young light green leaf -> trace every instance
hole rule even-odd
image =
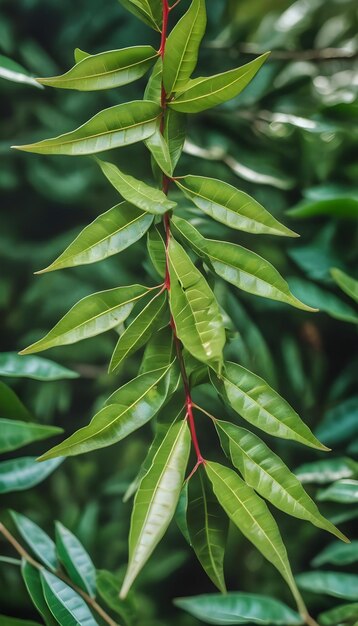
[[[62,461],[62,459],[53,460],[41,465],[37,463],[36,457],[22,457],[1,462],[0,465],[0,494],[31,489],[33,487],[44,481],[59,465]]]
[[[153,216],[144,212],[127,202],[121,202],[98,217],[90,224],[84,228],[76,238],[56,260],[44,269],[35,273],[41,274],[55,270],[98,262],[124,250],[140,239],[146,233],[153,221]]]
[[[63,626],[98,626],[98,625],[86,603],[76,591],[52,573],[43,570],[40,572],[43,591],[46,601],[53,615],[59,622]]]
[[[257,234],[266,234],[297,237],[296,233],[280,223],[260,204],[247,194],[224,182],[216,179],[199,176],[188,175],[176,179],[175,183],[194,204],[209,216],[231,228]]]
[[[301,589],[309,591],[311,593],[316,593],[341,598],[348,600],[358,600],[358,576],[353,574],[333,572],[329,571],[313,571],[311,572],[303,573],[296,576],[297,584]]]
[[[171,157],[167,143],[161,131],[159,126],[158,126],[155,133],[145,141],[145,144],[151,153],[156,163],[162,171],[169,177],[171,177],[173,172],[173,166],[171,162]]]
[[[79,376],[76,372],[47,359],[41,357],[33,356],[25,358],[13,352],[0,353],[0,376],[22,378],[29,378],[44,381],[50,381],[66,379],[73,379]]]
[[[72,89],[82,91],[91,91],[115,88],[132,82],[140,78],[144,75],[154,62],[158,55],[155,49],[151,46],[144,45],[104,52],[93,55],[87,55],[79,61],[76,61],[76,65],[63,75],[47,78],[38,78],[37,81],[41,84],[47,86],[65,89]]]
[[[183,150],[186,136],[186,116],[172,109],[167,108],[164,122],[164,130],[163,132],[165,140],[168,146],[173,170],[175,169]]]
[[[54,138],[44,140],[37,143],[12,147],[20,150],[42,154],[57,154],[74,156],[94,154],[111,149],[126,146],[146,139],[155,132],[158,117],[160,113],[160,107],[153,102],[147,101],[135,101],[128,103],[116,105],[101,111],[77,129]]]
[[[129,563],[120,596],[124,599],[140,571],[164,535],[174,515],[182,486],[190,449],[190,434],[187,422],[185,420],[172,425],[155,455],[150,468],[142,480],[134,502],[129,541]]]
[[[216,426],[225,450],[227,448],[233,464],[240,472],[246,483],[262,496],[279,509],[290,515],[310,522],[314,525],[328,531],[344,541],[348,541],[344,535],[330,522],[321,515],[316,505],[306,492],[300,482],[279,457],[271,451],[265,443],[252,433],[229,422],[217,421]]]
[[[10,419],[0,418],[0,429],[1,433],[0,442],[0,453],[16,450],[33,442],[49,438],[63,432],[63,429],[54,426],[50,426]]]
[[[200,620],[204,621],[209,624],[220,625],[261,624],[267,624],[281,626],[298,626],[303,624],[303,619],[294,611],[276,599],[260,595],[237,592],[230,592],[224,595],[214,594],[201,595],[185,598],[179,598],[174,600],[174,604]]]
[[[71,532],[59,522],[56,522],[56,547],[58,556],[62,564],[73,582],[84,591],[88,593],[91,597],[95,597],[96,591],[96,571],[91,558],[75,535]]]
[[[116,190],[128,201],[144,211],[157,215],[161,215],[175,207],[176,203],[169,200],[165,194],[160,190],[150,186],[142,181],[124,173],[111,163],[98,160],[97,161],[103,173]]]
[[[337,268],[333,268],[331,271],[332,278],[342,290],[356,302],[358,302],[358,281],[354,279],[341,270]]]
[[[242,417],[256,427],[273,436],[296,441],[310,447],[325,450],[329,450],[320,443],[290,405],[260,377],[239,365],[234,363],[226,363],[220,380],[212,377],[213,383],[229,405]]]
[[[168,389],[168,376],[171,366],[143,374],[132,380],[115,392],[107,401],[106,406],[95,415],[89,425],[82,428],[61,443],[42,455],[41,460],[49,459],[61,456],[70,456],[81,454],[117,443],[149,421],[161,408],[166,398]]]
[[[228,528],[228,519],[223,513],[222,509],[213,493],[211,485],[205,473],[200,468],[189,482],[188,491],[187,524],[191,545],[204,570],[215,585],[222,593],[226,593],[226,588],[223,567]]]
[[[225,102],[239,95],[243,90],[252,80],[269,55],[269,53],[265,53],[254,60],[236,69],[212,76],[207,77],[203,77],[188,81],[184,90],[177,95],[174,100],[169,101],[168,105],[175,110],[186,113],[197,113],[216,106]]]
[[[119,0],[123,7],[140,19],[149,26],[158,31],[161,31],[162,17],[162,5],[161,0]]]
[[[334,542],[325,547],[312,561],[312,565],[315,567],[320,567],[329,563],[339,566],[349,565],[358,561],[358,541],[353,541],[349,544],[342,544],[339,542]]]
[[[58,626],[58,623],[53,616],[47,605],[43,592],[39,570],[23,559],[21,567],[22,576],[29,595],[33,603],[45,622],[46,626]]]
[[[48,349],[57,346],[71,344],[107,331],[124,322],[130,314],[134,306],[139,299],[148,293],[148,288],[138,285],[133,285],[128,287],[120,287],[100,292],[87,296],[74,305],[70,310],[45,337],[20,352],[20,354],[28,354]]]
[[[225,333],[219,306],[215,297],[204,277],[194,265],[182,247],[172,238],[169,245],[169,264],[171,285],[170,294],[170,307],[175,322],[177,335],[187,350],[200,361],[210,364],[220,371],[223,358],[223,349],[225,342]]]
[[[334,483],[327,488],[318,492],[317,499],[320,501],[330,501],[342,503],[347,504],[354,504],[358,502],[358,481],[350,479],[342,479]]]
[[[11,511],[11,517],[18,531],[23,539],[31,549],[35,556],[48,568],[53,571],[57,571],[59,564],[56,553],[56,546],[52,540],[39,526],[23,515],[14,511]]]
[[[172,92],[182,91],[185,87],[197,63],[200,43],[204,35],[206,26],[206,15],[205,0],[192,0],[190,7],[172,30],[167,40],[163,64],[163,81],[166,92],[169,96]]]
[[[215,462],[206,462],[205,467],[208,477],[212,484],[214,492],[219,502],[231,520],[247,538],[251,541],[267,560],[275,566],[289,586],[299,608],[304,608],[300,594],[296,586],[288,559],[286,549],[283,543],[278,527],[265,502],[240,478],[236,472]]]
[[[355,626],[357,624],[353,621],[358,617],[358,602],[353,604],[348,604],[340,605],[326,612],[322,613],[318,616],[319,622],[322,626],[336,626],[339,624],[348,624],[352,623]]]
[[[345,478],[349,478],[358,475],[358,464],[351,459],[343,457],[339,457],[326,460],[324,459],[310,463],[306,463],[298,467],[294,472],[301,483],[311,483],[324,484]]]
[[[36,87],[41,88],[41,86],[35,78],[34,78],[19,64],[6,56],[0,55],[0,79],[8,80],[12,82],[21,83],[27,84]]]
[[[75,63],[78,63],[84,59],[92,55],[84,51],[79,48],[75,48],[74,53],[74,57]]]
[[[160,232],[157,227],[152,227],[148,233],[147,240],[147,246],[149,255],[154,267],[160,276],[164,279],[166,272],[166,255],[165,244],[162,236]]]

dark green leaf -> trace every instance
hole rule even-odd
[[[44,595],[47,603],[52,613],[62,626],[98,626],[98,625],[87,605],[80,595],[64,582],[56,576],[47,571],[41,571],[41,578]]]
[[[310,306],[328,314],[333,318],[342,321],[357,324],[358,322],[358,315],[352,307],[332,293],[322,288],[315,284],[300,278],[293,277],[289,281],[290,287],[297,297],[303,297]]]
[[[16,395],[14,391],[11,388],[1,381],[0,382],[0,415],[5,418],[20,419],[18,420],[28,421],[32,419],[32,416]]]
[[[24,582],[29,595],[33,603],[45,622],[46,626],[57,626],[58,623],[53,616],[48,607],[44,596],[41,582],[40,573],[36,568],[29,563],[23,560],[21,569]]]
[[[151,260],[155,268],[159,275],[163,278],[165,277],[166,269],[166,257],[165,244],[161,235],[156,226],[149,230],[147,242],[148,252]]]
[[[52,426],[48,426],[4,418],[5,419],[0,418],[0,430],[1,434],[0,441],[0,453],[7,452],[18,449],[35,441],[46,439],[63,432],[62,428]]]
[[[320,614],[318,618],[321,625],[324,626],[337,626],[338,624],[342,624],[351,623],[356,626],[354,621],[358,615],[358,602],[353,604],[347,604],[341,605],[330,610]]]
[[[320,567],[329,563],[340,566],[348,565],[358,561],[358,541],[353,541],[349,544],[344,545],[339,542],[334,542],[330,544],[312,560],[312,565],[315,567]]]

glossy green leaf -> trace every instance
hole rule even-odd
[[[18,419],[24,421],[28,421],[32,419],[31,415],[12,389],[7,385],[0,380],[0,415],[5,418]]]
[[[191,545],[191,542],[187,522],[188,496],[188,488],[190,482],[186,481],[183,486],[181,491],[176,510],[175,515],[175,520],[177,525],[183,536],[189,545]]]
[[[310,522],[314,525],[335,535],[344,541],[348,541],[340,531],[330,522],[322,516],[314,502],[305,491],[300,482],[279,457],[269,449],[267,445],[252,433],[229,422],[217,421],[216,426],[225,448],[227,448],[233,464],[240,472],[247,485],[248,485],[279,509],[290,515]]]
[[[56,576],[44,570],[41,573],[41,579],[44,595],[47,603],[51,611],[54,616],[62,626],[98,626],[98,625],[86,603],[78,593],[68,585]]]
[[[165,138],[162,133],[159,126],[158,126],[155,133],[145,141],[145,144],[150,151],[156,163],[159,167],[167,176],[171,177],[173,172],[173,166],[171,161],[171,157],[168,145]]]
[[[349,600],[358,600],[358,576],[353,574],[342,573],[327,571],[313,571],[311,572],[303,573],[296,576],[297,583],[301,589],[314,593],[332,596]]]
[[[116,105],[100,112],[74,131],[56,137],[31,144],[13,147],[20,150],[42,154],[57,154],[75,156],[93,154],[143,141],[155,132],[158,117],[160,113],[160,107],[151,101],[135,101],[128,103]]]
[[[40,459],[43,460],[60,456],[72,456],[111,445],[120,441],[146,423],[158,412],[166,398],[168,386],[168,379],[170,366],[143,374],[132,380],[115,392],[107,401],[107,405],[95,415],[89,424],[76,432],[67,439],[44,454]]]
[[[160,190],[150,186],[142,181],[124,173],[111,163],[98,160],[97,161],[102,171],[108,180],[123,197],[126,200],[142,210],[157,215],[161,215],[175,207],[176,203],[169,200],[165,194]]]
[[[358,561],[358,541],[352,541],[351,543],[345,545],[338,542],[334,542],[325,547],[312,561],[312,565],[315,567],[320,567],[327,564],[333,564],[339,566],[349,565]]]
[[[358,502],[358,481],[351,479],[343,479],[338,481],[337,481],[324,490],[319,491],[317,498],[320,501],[330,501],[342,503],[347,504],[354,504]]]
[[[116,576],[110,572],[105,570],[99,570],[97,573],[96,585],[98,594],[110,609],[116,613],[123,619],[125,624],[131,625],[136,619],[137,613],[133,608],[131,604],[128,600],[121,600],[119,597],[120,582]]]
[[[232,363],[226,363],[220,380],[212,379],[216,387],[230,406],[247,421],[256,427],[273,436],[293,440],[308,446],[322,450],[328,450],[315,437],[291,406],[261,378],[238,364]]]
[[[255,594],[236,592],[230,592],[224,595],[214,594],[201,595],[185,598],[179,598],[174,601],[175,605],[184,610],[200,620],[209,624],[220,625],[261,624],[270,624],[280,626],[298,626],[303,624],[303,620],[298,614],[278,600],[268,597]]]
[[[341,270],[337,268],[333,268],[331,271],[332,278],[342,290],[356,302],[358,302],[358,281],[354,279]]]
[[[63,75],[47,78],[38,78],[37,81],[42,85],[65,89],[72,89],[82,91],[94,91],[115,88],[132,82],[142,77],[148,70],[157,58],[158,54],[152,46],[136,46],[113,51],[103,52],[93,55],[88,55],[75,64],[76,65]]]
[[[26,354],[45,350],[57,346],[71,344],[84,339],[95,336],[116,327],[127,319],[137,301],[148,293],[148,288],[138,285],[133,285],[128,287],[120,287],[100,292],[87,296],[74,305],[70,310],[45,337],[23,350],[20,354]]]
[[[335,319],[346,322],[356,324],[358,323],[358,315],[352,307],[343,300],[339,298],[334,294],[309,281],[296,277],[289,279],[290,289],[300,298],[302,297],[310,306],[320,310],[322,312],[326,313]]]
[[[192,0],[190,7],[172,30],[167,40],[163,64],[163,82],[167,95],[183,90],[196,66],[198,57],[200,43],[204,35],[206,27],[206,15],[205,0]]]
[[[115,371],[123,362],[127,358],[134,353],[144,345],[153,333],[166,323],[166,313],[167,307],[166,294],[160,292],[147,304],[133,321],[129,325],[120,337],[113,352],[109,368],[110,373]]]
[[[149,26],[158,31],[161,31],[162,17],[162,7],[161,0],[119,0],[123,7],[132,13]]]
[[[140,571],[164,535],[174,515],[181,490],[190,450],[190,433],[186,420],[174,424],[169,430],[153,459],[151,467],[143,478],[135,498],[132,516],[129,540],[129,563],[121,591],[121,598],[125,597]]]
[[[163,367],[167,367],[174,361],[176,352],[175,349],[173,334],[169,325],[159,330],[156,334],[154,334],[147,344],[141,365],[140,372],[141,373],[149,372]]]
[[[23,539],[31,549],[38,560],[51,570],[56,571],[59,565],[56,553],[56,546],[52,540],[39,526],[23,515],[14,511],[11,511],[11,516],[17,530]]]
[[[0,376],[22,378],[29,378],[44,381],[50,381],[66,379],[73,379],[79,376],[76,372],[47,359],[40,357],[23,357],[14,352],[6,352],[0,353]]]
[[[144,92],[144,99],[152,101],[156,103],[161,106],[162,86],[162,68],[163,64],[161,56],[159,57],[156,62],[151,73]]]
[[[225,342],[225,333],[222,321],[222,316],[216,299],[204,277],[194,265],[184,250],[175,240],[171,238],[169,246],[169,264],[171,285],[170,294],[170,307],[175,322],[177,335],[187,350],[200,361],[211,364],[214,368],[221,369],[223,357],[222,353]]]
[[[278,222],[265,208],[249,195],[222,181],[216,179],[199,176],[188,175],[176,179],[176,184],[193,203],[205,213],[217,221],[222,223],[231,228],[257,234],[266,234],[297,237],[296,233]]]
[[[180,113],[172,109],[168,108],[165,115],[163,132],[165,140],[168,146],[173,170],[174,170],[179,160],[182,153],[186,137],[186,115]]]
[[[338,606],[330,610],[320,614],[318,618],[321,626],[336,626],[339,624],[348,624],[352,623],[355,626],[354,620],[358,617],[358,602],[353,604],[346,604]]]
[[[216,106],[225,102],[239,95],[243,90],[252,80],[269,55],[269,53],[265,53],[254,60],[236,69],[212,76],[207,77],[203,77],[188,81],[185,87],[185,90],[178,94],[175,99],[169,102],[169,106],[180,112],[189,113],[197,113]]]
[[[56,260],[43,270],[35,273],[40,274],[60,269],[98,262],[124,250],[140,239],[146,233],[153,221],[153,217],[127,202],[121,202],[98,217],[90,224],[84,228],[76,238]]]
[[[78,63],[84,59],[92,55],[84,51],[79,48],[76,48],[74,51],[74,57],[75,63]]]
[[[36,457],[22,457],[0,462],[0,494],[30,489],[42,482],[57,468],[62,461],[60,458],[41,465],[37,463]]]
[[[58,427],[50,426],[10,419],[0,418],[0,430],[1,434],[0,441],[0,453],[16,450],[33,442],[49,438],[63,432],[63,429]]]
[[[6,56],[0,55],[0,79],[4,79],[13,82],[27,84],[36,87],[41,88],[41,86],[35,78],[34,78],[19,64]]]
[[[188,491],[187,523],[191,545],[204,570],[215,585],[222,593],[226,593],[226,588],[223,567],[228,528],[228,519],[223,514],[222,509],[213,493],[211,485],[204,471],[199,468],[195,475],[189,480]]]
[[[33,603],[45,622],[46,626],[57,626],[58,624],[48,607],[44,596],[41,581],[40,572],[33,566],[24,560],[23,559],[21,568],[22,576],[28,593]]]
[[[56,522],[56,546],[58,557],[65,568],[71,580],[84,591],[88,593],[91,597],[95,597],[96,591],[96,570],[89,555],[75,535],[71,532],[59,522]]]
[[[208,477],[212,484],[214,492],[220,504],[230,519],[247,538],[263,555],[269,561],[275,566],[289,586],[298,606],[302,609],[302,601],[293,577],[286,550],[277,525],[265,502],[243,481],[235,471],[215,462],[206,462],[205,467]]]
[[[157,227],[153,227],[148,233],[147,244],[148,252],[153,265],[160,276],[163,278],[165,277],[166,269],[166,256],[165,243],[160,232]]]
[[[312,483],[323,484],[335,481],[344,478],[350,478],[358,474],[358,464],[349,458],[343,457],[335,457],[337,458],[319,460],[311,463],[306,463],[298,467],[295,471],[295,473],[301,483]]]

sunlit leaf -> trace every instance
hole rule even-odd
[[[62,626],[98,626],[98,625],[86,603],[82,598],[75,590],[53,574],[42,569],[41,574],[41,578],[44,595],[47,603],[54,616]]]
[[[19,64],[6,56],[0,55],[0,79],[4,79],[13,82],[27,84],[36,87],[41,88],[41,86],[27,71]]]

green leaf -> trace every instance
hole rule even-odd
[[[57,346],[71,344],[107,331],[123,323],[130,314],[134,306],[139,299],[148,293],[148,288],[138,285],[133,285],[128,287],[120,287],[100,292],[87,296],[74,305],[70,310],[45,337],[26,348],[19,354],[26,354],[45,350]]]
[[[96,571],[94,566],[90,557],[78,539],[65,527],[60,522],[56,522],[56,546],[58,557],[65,568],[71,580],[84,591],[88,593],[91,597],[95,597],[96,591]]]
[[[9,493],[9,492],[27,490],[37,485],[45,480],[59,465],[63,459],[57,459],[42,465],[37,463],[36,457],[24,457],[0,462],[0,494]]]
[[[101,111],[77,129],[54,138],[44,140],[37,143],[13,147],[20,150],[42,154],[57,154],[75,156],[93,154],[143,141],[155,132],[158,117],[160,113],[160,107],[151,101],[134,101],[128,103],[116,105]]]
[[[230,592],[224,595],[214,594],[201,595],[185,598],[179,598],[174,601],[175,605],[191,614],[195,617],[210,624],[219,625],[260,624],[270,624],[280,626],[298,626],[304,623],[302,618],[288,607],[281,602],[272,598],[255,594],[236,592]]]
[[[263,555],[269,561],[275,566],[289,586],[298,606],[302,608],[302,601],[294,580],[288,559],[286,549],[283,543],[278,527],[265,502],[240,478],[236,472],[215,462],[205,462],[205,468],[208,476],[213,486],[214,492],[220,504],[230,519],[247,538]]]
[[[220,380],[212,378],[216,387],[230,406],[247,421],[256,427],[273,436],[293,440],[308,446],[322,450],[328,450],[315,437],[290,405],[260,377],[239,365],[234,363],[226,363],[225,368]]]
[[[79,48],[76,48],[74,51],[74,57],[75,63],[78,63],[84,59],[92,55],[84,51]]]
[[[354,504],[358,502],[358,481],[350,479],[343,479],[334,483],[327,488],[318,492],[317,499],[320,501],[330,501],[342,503],[347,504]]]
[[[0,453],[16,450],[33,442],[49,438],[63,432],[62,428],[31,423],[12,419],[0,418],[0,429],[1,433],[0,442]]]
[[[223,567],[228,528],[228,520],[214,495],[210,484],[204,472],[200,468],[189,481],[188,494],[187,523],[191,545],[204,570],[215,585],[222,593],[226,593],[226,588]]]
[[[0,79],[4,79],[12,82],[21,83],[27,84],[36,87],[41,88],[41,86],[36,79],[31,76],[21,65],[9,58],[2,55],[0,55]]]
[[[133,623],[133,609],[131,605],[128,601],[119,599],[119,593],[120,583],[116,576],[110,572],[105,570],[99,570],[97,574],[96,584],[98,593],[108,607],[118,614],[126,623],[131,624]],[[135,611],[134,622],[136,618],[136,613]]]
[[[52,540],[39,526],[23,515],[14,511],[11,511],[11,516],[17,530],[23,539],[31,549],[35,556],[50,570],[55,571],[58,569],[59,564],[56,553],[56,546]]]
[[[31,356],[25,358],[14,352],[0,353],[0,376],[23,378],[29,378],[44,381],[49,381],[78,378],[79,375],[75,372],[64,367],[54,362],[44,358]]]
[[[358,281],[354,279],[341,270],[337,268],[332,268],[331,273],[332,277],[339,287],[349,296],[358,303]]]
[[[216,421],[215,423],[226,450],[227,446],[233,464],[240,472],[247,485],[253,488],[259,494],[285,513],[310,522],[314,525],[335,535],[344,541],[348,541],[340,531],[330,522],[322,516],[314,502],[305,491],[300,482],[279,457],[271,451],[265,443],[252,433],[228,422]],[[224,433],[223,437],[220,431]]]
[[[257,234],[266,234],[297,237],[296,233],[278,222],[262,205],[248,195],[225,182],[216,179],[199,176],[189,175],[175,179],[176,184],[195,205],[205,213],[217,221],[231,228]]]
[[[111,163],[97,160],[100,167],[105,176],[114,187],[126,200],[142,210],[157,215],[161,215],[175,207],[176,203],[169,200],[165,194],[160,190],[150,186],[142,181],[138,180],[131,176],[124,173]]]
[[[320,567],[329,563],[339,566],[349,565],[358,561],[358,541],[352,541],[351,543],[345,545],[338,542],[334,542],[325,547],[312,561],[312,565],[315,567]]]
[[[123,7],[132,13],[149,26],[158,31],[161,31],[162,17],[162,7],[161,0],[119,0]]]
[[[168,387],[168,375],[170,370],[170,366],[138,376],[117,390],[107,401],[107,405],[95,415],[89,425],[82,428],[61,443],[42,455],[41,460],[62,456],[72,456],[111,445],[120,441],[150,420],[160,409],[166,398]]]
[[[300,574],[296,576],[297,583],[301,589],[308,591],[312,593],[317,593],[350,600],[358,600],[358,576],[353,574],[341,573],[326,571],[315,571]]]
[[[358,315],[352,307],[332,293],[311,282],[297,277],[293,277],[288,281],[292,290],[299,298],[303,297],[311,307],[318,309],[322,312],[326,313],[335,319],[346,322],[356,324],[358,323]]]
[[[76,238],[56,260],[44,269],[35,273],[41,274],[55,270],[98,262],[124,250],[140,239],[146,233],[153,221],[153,217],[127,202],[121,202],[98,217],[90,224],[84,228]]]
[[[318,436],[324,440],[329,445],[336,445],[339,443],[346,441],[351,441],[354,436],[358,434],[358,422],[356,417],[358,409],[358,394],[340,403],[329,410],[325,415],[323,420],[317,430]]]
[[[339,624],[353,623],[358,615],[358,602],[353,604],[349,604],[341,605],[330,610],[320,614],[318,618],[321,626],[335,626]]]
[[[169,325],[159,330],[159,331],[151,337],[146,347],[140,369],[140,373],[149,372],[160,368],[167,367],[175,360],[175,348],[173,334]]]
[[[21,569],[23,579],[28,593],[33,603],[45,622],[46,626],[57,626],[58,622],[54,618],[47,605],[43,592],[39,570],[23,559]]]
[[[168,106],[178,111],[186,113],[197,113],[209,109],[225,102],[239,95],[243,90],[252,80],[269,55],[269,53],[265,53],[254,60],[238,68],[212,76],[207,77],[203,77],[188,81],[185,87],[185,90],[178,94],[174,100],[169,101]]]
[[[99,626],[87,605],[80,595],[64,582],[56,576],[44,570],[41,573],[41,578],[44,595],[47,603],[52,613],[62,626]]]
[[[169,264],[171,285],[170,294],[170,307],[175,322],[177,335],[187,350],[200,361],[207,363],[220,370],[223,358],[223,349],[225,342],[225,333],[222,321],[222,316],[216,299],[208,284],[202,274],[194,265],[184,250],[175,240],[171,238],[169,246]]]
[[[162,89],[161,91],[162,83],[162,69],[163,63],[161,57],[159,57],[156,62],[151,73],[144,92],[144,99],[152,101],[156,103],[161,107],[161,103]]]
[[[163,64],[163,81],[166,92],[169,96],[172,92],[182,91],[185,88],[190,77],[196,66],[197,62],[200,44],[205,32],[206,26],[206,15],[205,0],[192,0],[190,7],[172,30],[167,40]]]
[[[155,133],[145,141],[145,144],[150,151],[156,163],[162,171],[169,177],[171,177],[173,172],[173,166],[171,162],[171,157],[167,143],[160,129],[160,126],[158,125]]]
[[[37,81],[41,84],[47,86],[65,89],[72,89],[82,91],[94,91],[115,88],[132,82],[142,77],[148,70],[154,62],[158,55],[157,51],[151,46],[145,45],[104,52],[93,55],[88,55],[79,61],[76,61],[76,65],[63,75],[47,78],[38,78]]]
[[[129,325],[120,337],[112,355],[109,370],[111,372],[115,371],[123,362],[127,358],[134,353],[144,345],[154,332],[166,323],[166,318],[167,302],[165,293],[159,292],[142,310],[134,320]]]
[[[180,494],[175,514],[175,520],[177,525],[183,536],[189,545],[191,544],[187,522],[188,496],[188,488],[190,482],[186,481],[183,486]]]
[[[19,619],[3,615],[0,615],[0,626],[42,626],[37,622]]]
[[[164,128],[163,132],[165,140],[168,146],[173,170],[174,170],[179,160],[182,153],[186,137],[186,116],[172,109],[167,108],[164,123]]]
[[[323,484],[335,481],[344,478],[350,478],[358,474],[358,464],[349,458],[341,457],[325,460],[321,460],[310,463],[306,463],[298,467],[294,472],[301,483],[312,483]]]
[[[1,381],[0,382],[0,413],[3,417],[7,418],[23,420],[24,421],[28,421],[32,419],[32,416],[16,395],[14,391],[11,388]]]
[[[165,244],[161,234],[157,227],[152,227],[148,233],[147,240],[147,246],[149,255],[154,267],[160,276],[164,279],[166,272],[166,255]]]
[[[291,217],[297,219],[303,219],[315,217],[323,215],[332,216],[341,219],[357,219],[358,213],[358,200],[353,197],[345,197],[335,196],[335,197],[323,199],[310,199],[304,200],[286,212]]]
[[[129,540],[129,564],[120,594],[122,598],[126,597],[129,590],[140,571],[164,535],[174,515],[181,490],[190,450],[190,434],[187,422],[183,421],[172,425],[155,455],[150,468],[142,480],[134,502]]]

